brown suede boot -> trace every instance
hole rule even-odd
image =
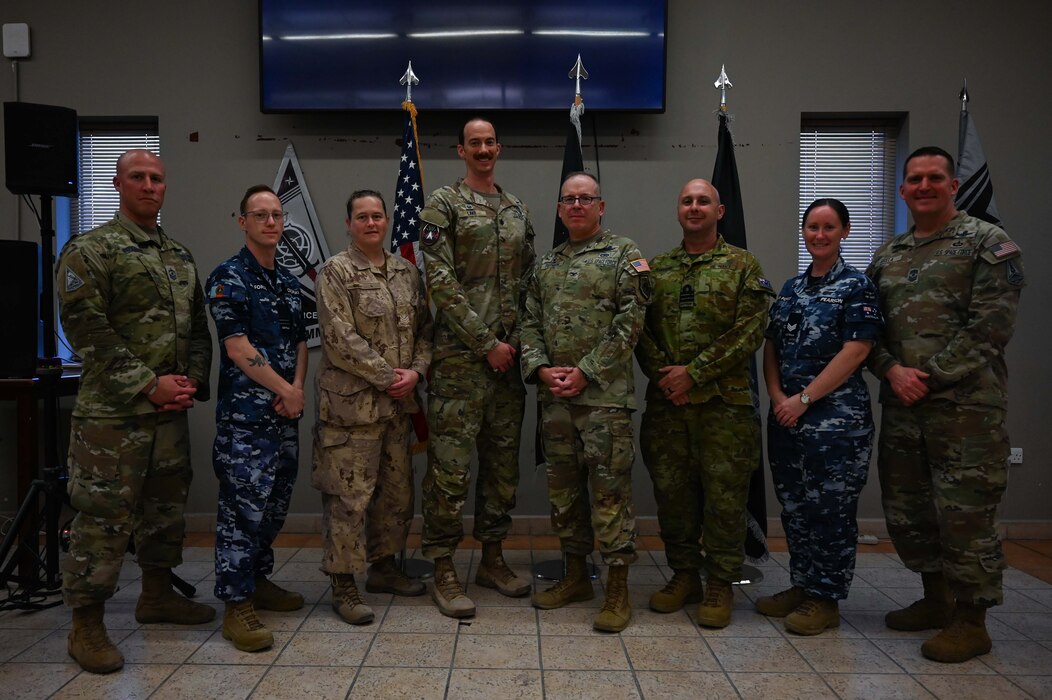
[[[455,618],[470,617],[474,616],[476,611],[475,604],[467,595],[457,576],[451,557],[437,557],[434,562],[435,566],[434,579],[432,587],[432,598],[441,613],[447,616]]]
[[[945,627],[952,619],[954,608],[954,599],[944,575],[940,572],[923,572],[921,576],[924,589],[924,597],[905,608],[888,612],[885,617],[886,626],[897,631],[918,631]]]
[[[921,648],[923,656],[932,660],[945,663],[961,663],[975,657],[989,653],[993,646],[985,625],[986,608],[957,600],[956,608],[951,622],[932,638],[923,643]]]
[[[125,662],[122,654],[109,638],[103,621],[104,615],[104,603],[97,603],[72,609],[72,627],[69,633],[67,645],[68,654],[86,671],[99,674],[109,673],[121,669]]]
[[[248,599],[241,601],[226,601],[222,630],[223,638],[231,641],[238,650],[249,652],[261,651],[271,647],[274,642],[273,634],[263,625],[256,613],[252,599]]]
[[[173,590],[171,582],[171,570],[167,568],[143,568],[142,589],[136,608],[135,619],[141,623],[170,623],[188,625],[202,624],[212,621],[216,615],[215,608],[189,600]]]
[[[670,613],[680,610],[687,603],[695,603],[701,601],[703,594],[703,586],[697,569],[675,570],[672,577],[662,589],[652,594],[649,600],[649,607],[653,610],[660,613]]]
[[[795,586],[769,596],[760,597],[755,602],[755,606],[758,612],[769,617],[785,617],[794,611],[803,603],[807,596],[803,588]]]
[[[426,586],[421,581],[409,577],[401,571],[396,562],[394,556],[386,556],[372,563],[368,570],[366,584],[366,591],[372,593],[390,593],[395,595],[412,597],[422,595],[426,592]]]
[[[705,598],[697,610],[697,621],[699,625],[707,627],[718,628],[726,627],[730,622],[732,617],[734,593],[732,583],[710,576],[707,581]]]
[[[351,624],[358,625],[370,623],[374,618],[374,612],[364,601],[357,587],[353,574],[330,574],[332,589],[332,604],[334,609],[341,618]]]
[[[628,565],[612,566],[609,569],[604,603],[593,624],[594,629],[602,631],[619,632],[625,629],[631,620],[632,613],[627,583]]]
[[[796,634],[808,636],[817,635],[827,629],[840,627],[840,619],[837,600],[815,598],[808,596],[797,608],[786,616],[784,622],[785,629]]]
[[[531,582],[513,572],[502,557],[502,542],[483,542],[482,558],[476,573],[475,583],[485,587],[495,589],[503,595],[510,597],[520,597],[525,595],[531,590]]]
[[[532,597],[532,606],[541,609],[553,609],[560,608],[572,602],[580,602],[594,599],[594,592],[590,578],[588,574],[586,558],[582,555],[567,554],[565,558],[565,570],[563,578],[545,591],[536,592]]]
[[[253,609],[258,610],[279,611],[279,612],[300,610],[305,603],[302,594],[282,588],[268,579],[264,576],[256,576],[254,580],[255,587],[252,597]]]

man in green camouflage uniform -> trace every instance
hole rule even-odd
[[[635,406],[632,352],[641,331],[651,291],[649,268],[634,242],[600,227],[604,206],[597,181],[586,173],[572,173],[564,180],[559,197],[559,216],[569,231],[569,239],[539,260],[530,281],[522,332],[522,378],[538,384],[538,395],[543,404],[542,437],[547,463],[552,526],[559,538],[566,560],[565,575],[552,589],[534,594],[533,605],[546,610],[594,597],[585,562],[597,535],[603,560],[609,565],[606,599],[593,627],[607,631],[622,631],[632,619],[626,580],[629,565],[635,560],[635,525],[631,493],[631,474],[634,461],[631,414]]]
[[[651,596],[650,607],[659,612],[677,611],[687,602],[701,602],[697,612],[698,624],[722,628],[730,622],[733,600],[732,582],[740,578],[746,534],[746,505],[750,478],[760,459],[760,424],[750,388],[750,359],[763,341],[769,303],[774,293],[754,255],[727,243],[717,232],[717,222],[725,213],[717,191],[707,180],[695,179],[684,184],[679,196],[678,217],[684,236],[680,246],[651,260],[655,291],[636,355],[649,381],[639,443],[654,485],[661,534],[673,576],[665,588]],[[708,594],[703,598],[699,571],[705,567]],[[701,552],[702,521],[704,525],[704,558]]]
[[[900,194],[910,209],[916,225],[878,250],[867,273],[878,287],[887,330],[870,355],[870,368],[881,380],[882,423],[879,441],[878,467],[889,534],[905,566],[922,574],[925,598],[904,609],[890,612],[885,618],[887,626],[900,630],[944,629],[922,645],[923,656],[942,662],[960,662],[988,652],[992,645],[985,627],[985,609],[1002,603],[1002,571],[1005,565],[996,526],[996,511],[1006,487],[1009,440],[1005,425],[1007,398],[1006,346],[1012,334],[1024,276],[1020,249],[1000,228],[957,211],[953,200],[958,188],[952,156],[938,147],[923,147],[907,158]]]
[[[119,193],[120,207],[115,219],[68,242],[58,262],[57,281],[61,319],[69,341],[83,360],[83,372],[71,423],[69,491],[71,505],[79,512],[72,524],[69,556],[64,562],[63,599],[74,610],[68,653],[86,670],[103,674],[123,667],[123,656],[109,640],[103,623],[104,601],[113,595],[128,542],[133,537],[144,580],[135,615],[138,622],[205,623],[215,617],[215,609],[184,599],[171,589],[170,569],[180,564],[184,531],[183,510],[192,476],[186,411],[197,400],[207,399],[212,347],[200,282],[191,253],[156,225],[166,188],[163,162],[149,151],[131,150],[119,157],[114,185]]]
[[[429,424],[428,467],[423,486],[423,554],[435,560],[436,570],[432,596],[442,613],[456,617],[473,616],[475,609],[456,576],[451,557],[463,536],[462,512],[469,488],[471,452],[477,448],[478,460],[473,536],[483,544],[483,556],[474,581],[508,596],[523,596],[531,589],[529,580],[514,573],[502,558],[501,543],[509,532],[519,474],[519,445],[526,390],[515,367],[519,344],[519,316],[523,292],[523,278],[534,262],[534,234],[527,210],[520,200],[496,185],[493,170],[501,149],[492,123],[474,118],[463,126],[457,152],[466,164],[467,175],[455,184],[432,192],[421,214],[421,243],[432,301],[436,307],[433,367],[429,393]]]

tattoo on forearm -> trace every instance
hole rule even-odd
[[[255,367],[261,367],[267,364],[266,360],[259,354],[249,360],[249,365]]]

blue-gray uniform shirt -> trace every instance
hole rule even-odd
[[[864,275],[840,258],[826,275],[816,281],[811,279],[811,266],[802,274],[786,281],[772,308],[765,336],[774,342],[778,354],[781,383],[786,394],[791,396],[801,391],[817,376],[849,340],[877,341],[884,327],[875,285]],[[833,430],[865,433],[873,426],[869,394],[860,367],[834,391],[813,403],[800,419],[798,430]]]
[[[243,247],[239,253],[220,264],[211,274],[206,283],[208,305],[216,326],[221,355],[216,415],[217,421],[230,421],[238,423],[257,423],[281,417],[272,409],[273,393],[244,374],[228,356],[224,341],[232,336],[245,335],[254,348],[265,358],[275,372],[291,384],[295,377],[298,344],[306,339],[299,282],[290,272],[278,265],[275,275],[263,268],[247,248]]]

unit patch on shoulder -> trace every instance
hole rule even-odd
[[[65,291],[69,293],[73,292],[84,286],[84,281],[74,272],[71,269],[67,268],[65,278]]]
[[[441,229],[436,224],[428,223],[424,223],[421,228],[421,235],[420,239],[422,244],[429,247],[435,244],[440,240],[441,234]]]

